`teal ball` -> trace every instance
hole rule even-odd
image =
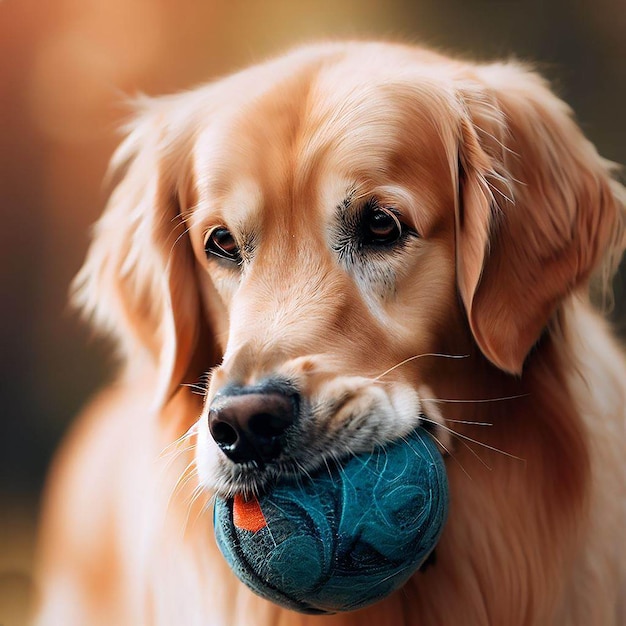
[[[448,484],[442,456],[428,433],[418,428],[410,436],[369,453],[353,456],[340,466],[321,470],[313,476],[279,483],[258,498],[217,499],[214,511],[214,528],[218,546],[234,572],[250,589],[266,599],[290,609],[305,613],[318,614],[355,610],[376,602],[401,587],[425,561],[435,547],[446,521],[448,506]]]

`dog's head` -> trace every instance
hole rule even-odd
[[[155,405],[164,403],[181,385],[211,371],[199,433],[197,463],[203,483],[223,493],[258,488],[282,473],[307,472],[335,457],[403,436],[419,425],[424,409],[420,385],[435,384],[443,359],[477,353],[495,370],[520,376],[525,360],[564,297],[585,283],[605,252],[622,238],[620,205],[609,168],[571,120],[568,110],[535,74],[516,64],[472,65],[404,46],[358,43],[309,47],[194,91],[144,103],[113,163],[121,179],[96,230],[94,243],[77,282],[79,303],[115,336],[131,370],[141,364],[155,369]]]

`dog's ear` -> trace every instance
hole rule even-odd
[[[457,211],[457,276],[459,289],[473,335],[483,354],[502,370],[517,374],[521,373],[525,359],[563,298],[587,281],[605,253],[612,250],[617,258],[623,250],[624,189],[611,179],[611,164],[602,159],[574,122],[566,105],[552,94],[541,78],[515,63],[477,67],[475,74],[459,88],[462,111],[459,157],[459,193]]]
[[[200,341],[204,324],[198,287],[196,283],[192,249],[181,214],[181,204],[188,202],[189,151],[188,138],[183,128],[173,128],[164,105],[157,101],[144,101],[125,139],[112,159],[112,173],[118,180],[103,214],[94,227],[93,240],[85,262],[73,285],[73,301],[91,320],[95,327],[116,339],[122,360],[131,365],[146,360],[154,366],[158,383],[154,391],[155,406],[160,406],[175,392],[191,365],[199,361],[197,350],[212,350]]]

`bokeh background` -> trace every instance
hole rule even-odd
[[[626,0],[386,0],[229,0],[0,0],[0,369],[0,625],[13,626],[26,623],[26,610],[34,595],[31,577],[39,500],[47,466],[60,439],[87,398],[111,373],[106,348],[94,341],[67,306],[67,288],[87,248],[89,227],[102,210],[106,199],[102,181],[110,155],[119,139],[116,129],[126,116],[125,97],[139,93],[158,94],[183,89],[233,71],[298,43],[322,38],[373,37],[425,43],[446,51],[484,59],[513,56],[534,62],[574,109],[583,128],[605,157],[626,164],[626,73]],[[618,303],[613,316],[624,331],[623,277],[617,280]]]

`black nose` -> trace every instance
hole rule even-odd
[[[273,389],[265,391],[261,388],[239,388],[228,393],[218,394],[211,404],[209,411],[209,428],[212,436],[222,451],[235,463],[243,463],[254,461],[262,464],[277,458],[282,450],[286,431],[296,420],[299,408],[298,396],[292,392],[286,393]]]

